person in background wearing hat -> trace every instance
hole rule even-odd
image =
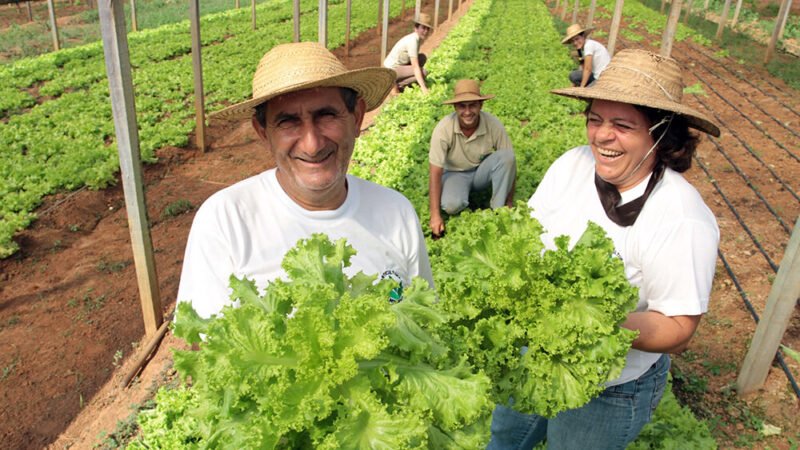
[[[330,52],[318,43],[306,42],[277,45],[263,56],[254,74],[252,99],[219,111],[214,116],[226,119],[249,119],[266,150],[272,153],[277,166],[213,194],[198,210],[189,233],[177,300],[191,302],[202,318],[219,312],[229,301],[229,276],[250,277],[262,291],[269,282],[285,275],[281,263],[286,253],[301,239],[308,238],[314,233],[325,233],[333,240],[345,238],[357,252],[347,270],[351,276],[360,271],[396,281],[400,287],[408,285],[413,277],[421,276],[434,286],[424,237],[418,217],[411,203],[398,192],[346,174],[365,112],[377,108],[388,94],[394,81],[394,72],[384,68],[367,68],[350,71]]]
[[[593,30],[593,27],[584,28],[578,24],[572,24],[567,29],[565,38],[562,40],[562,44],[571,44],[576,48],[581,65],[580,69],[574,70],[569,74],[569,78],[573,86],[582,87],[588,86],[596,80],[607,66],[610,60],[610,56],[608,50],[600,43],[587,37],[589,33]]]
[[[430,15],[421,12],[415,22],[414,31],[400,39],[393,47],[383,62],[384,67],[394,70],[396,74],[396,82],[392,92],[397,94],[400,90],[416,82],[424,93],[429,93],[425,80],[427,72],[424,68],[427,59],[426,55],[419,52],[421,42],[425,40],[432,30]]]
[[[499,404],[493,413],[490,449],[529,449],[545,438],[549,449],[622,449],[632,442],[651,418],[665,388],[670,361],[668,354],[684,351],[708,307],[719,242],[719,231],[715,218],[695,188],[681,174],[689,169],[699,140],[690,128],[719,137],[720,131],[714,123],[682,101],[683,86],[680,68],[675,60],[642,50],[624,50],[615,55],[599,80],[591,87],[557,89],[552,93],[587,101],[586,116],[588,144],[569,150],[551,165],[528,204],[547,232],[541,236],[547,248],[554,248],[556,236],[569,235],[573,246],[591,220],[601,226],[612,240],[630,283],[639,289],[638,305],[621,326],[638,332],[620,376],[607,382],[605,391],[582,407],[562,412],[551,419],[521,414]]]
[[[482,111],[483,102],[494,95],[482,95],[477,81],[467,79],[457,81],[454,90],[454,97],[442,103],[454,105],[454,111],[439,121],[432,134],[429,155],[429,182],[430,224],[434,236],[441,236],[445,229],[441,210],[453,216],[468,206],[470,192],[492,188],[491,207],[512,206],[516,174],[516,160],[510,139],[502,123],[493,115]]]

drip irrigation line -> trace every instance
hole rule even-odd
[[[723,252],[718,249],[718,254],[728,274],[735,286],[743,301],[746,308],[750,313],[755,323],[758,324],[760,320],[759,316],[755,310],[746,293],[742,287],[725,257]],[[776,353],[776,357],[779,363],[798,399],[800,399],[800,387],[793,376],[791,371],[786,364],[781,350],[779,348]]]
[[[715,89],[711,84],[701,77],[694,71],[690,69],[693,75],[694,75],[720,98],[749,122],[777,145],[785,151],[786,153],[800,163],[800,156],[795,154],[785,146],[773,137],[765,130],[757,124],[749,117]]]
[[[747,185],[759,198],[772,215],[776,218],[787,234],[791,235],[791,229],[783,220],[772,207],[749,178],[734,162],[715,139],[708,138],[717,149],[728,161],[734,169],[744,180]]]
[[[765,258],[767,262],[773,270],[775,272],[777,272],[779,267],[774,262],[766,252],[766,251],[747,225],[745,224],[743,219],[736,209],[724,193],[716,180],[710,173],[708,169],[699,158],[695,154],[694,158],[700,168],[704,171],[710,182],[714,186],[718,193],[723,199],[744,230],[749,236],[759,251]]]
[[[796,199],[800,202],[800,197],[768,164],[759,157],[756,153],[738,134],[734,129],[726,125],[724,121],[699,97],[695,99],[707,110],[713,115],[720,125],[724,126],[757,161],[761,163],[779,184]]]
[[[696,51],[710,60],[722,66],[723,68],[736,77],[745,82],[763,94],[774,99],[779,104],[799,117],[800,117],[800,112],[796,111],[793,107],[785,103],[775,95],[765,91],[753,83],[750,79],[731,69],[726,65],[721,63],[701,50],[696,48],[692,48]],[[770,80],[763,77],[759,77],[761,80],[766,82],[780,92],[784,89],[777,86]]]
[[[750,98],[750,96],[743,96],[749,103],[780,126],[795,136],[800,138],[800,133],[789,127],[784,123],[779,120],[766,111],[759,105]],[[725,80],[717,73],[707,66],[703,66],[704,69],[713,75],[718,79],[725,85]]]

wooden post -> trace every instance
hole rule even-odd
[[[684,17],[684,23],[688,25],[689,16],[690,16],[693,4],[693,0],[688,0],[686,11]]]
[[[240,9],[240,0],[235,0],[235,9]]]
[[[59,51],[60,47],[59,35],[55,15],[55,11],[54,4],[53,0],[47,0],[48,10],[51,29],[51,33],[54,51]]]
[[[704,12],[707,11],[709,6],[710,0],[705,0],[704,5]]]
[[[300,0],[294,0],[293,16],[294,22],[294,42],[300,42]]]
[[[735,27],[737,23],[743,1],[741,0],[737,0],[737,1],[733,17],[731,23],[731,28]]]
[[[415,3],[415,11],[414,20],[417,20],[419,17],[421,10],[421,0],[416,0]]]
[[[788,325],[800,293],[800,217],[796,223],[768,297],[765,311],[758,324],[737,380],[737,390],[741,396],[759,389],[764,383],[783,336]]]
[[[138,285],[142,308],[145,331],[147,336],[154,335],[163,321],[153,249],[148,227],[142,180],[138,129],[136,119],[132,78],[126,31],[123,0],[106,0],[98,2],[98,7],[110,95],[124,192]]]
[[[660,55],[670,57],[672,46],[677,28],[682,6],[682,0],[673,0],[671,5],[670,12],[662,37],[662,42],[660,51]]]
[[[388,44],[388,26],[390,11],[390,0],[383,0],[383,18],[382,25],[381,48],[381,52],[380,61],[378,62],[378,66],[382,66],[383,62],[386,57]]]
[[[33,21],[33,14],[31,2],[32,1],[28,0],[26,3],[28,16],[28,20],[29,22]]]
[[[591,0],[586,23],[586,27],[592,27],[593,23],[593,17],[595,12],[597,0]]]
[[[256,0],[251,0],[251,20],[252,30],[256,30],[257,29],[256,18]]]
[[[192,55],[194,82],[196,123],[196,138],[197,144],[202,152],[206,152],[205,137],[205,120],[204,95],[201,48],[200,25],[199,0],[190,0],[190,16],[192,48]]]
[[[715,37],[716,40],[719,41],[721,40],[726,23],[728,14],[730,8],[731,0],[725,0],[722,13],[719,22],[717,31]]]
[[[349,57],[350,40],[351,24],[352,4],[352,0],[346,0],[346,20],[345,43],[345,55]]]
[[[565,20],[568,8],[568,0],[564,0],[562,4],[561,15],[560,13],[560,18],[563,22]]]
[[[318,14],[319,12],[318,21],[318,27],[319,43],[326,47],[327,47],[327,12],[328,0],[319,0],[318,7]]]
[[[439,22],[439,18],[440,0],[435,0],[434,3],[434,9],[435,7],[434,15],[434,19],[433,28],[434,30],[438,28]]]
[[[450,21],[452,18],[452,0],[448,0],[448,16],[447,20]]]
[[[608,45],[607,49],[610,56],[614,56],[614,51],[622,15],[624,0],[616,0],[614,12],[613,14],[611,27],[609,33]]]
[[[779,39],[780,40],[783,27],[787,19],[791,4],[791,0],[783,0],[776,21],[771,38],[769,42],[765,57],[764,63],[768,64],[771,60]]]
[[[781,25],[778,32],[778,39],[782,41],[786,24],[788,21],[788,17],[791,11],[792,1],[794,0],[788,0],[787,5],[785,9],[786,12],[782,15],[783,19],[781,21]],[[779,16],[781,16],[780,13]]]
[[[575,0],[574,3],[573,13],[571,23],[577,23],[578,13],[578,12],[580,5],[580,0]]]
[[[662,14],[664,13],[667,1],[668,0],[661,0],[660,13]]]
[[[136,10],[136,0],[130,0],[130,9],[131,23],[132,31],[136,32],[137,30],[138,32],[138,24]]]
[[[406,2],[406,0],[402,0],[401,5],[401,9],[400,16],[401,20],[405,18]]]

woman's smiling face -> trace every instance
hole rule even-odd
[[[654,168],[656,159],[654,151],[648,155],[648,151],[653,147],[654,141],[649,132],[650,123],[644,113],[629,104],[603,100],[594,100],[587,115],[587,135],[596,163],[596,173],[604,180],[615,185],[620,192],[627,190],[639,184]]]

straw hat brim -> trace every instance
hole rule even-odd
[[[390,91],[397,75],[392,69],[372,67],[349,71],[327,78],[318,80],[301,82],[287,85],[268,94],[235,104],[210,114],[208,118],[227,119],[247,119],[253,116],[257,106],[279,96],[300,90],[324,87],[343,87],[353,89],[366,102],[366,111],[371,111],[380,106]]]
[[[441,103],[447,105],[454,104],[463,102],[478,101],[488,100],[495,97],[495,95],[486,95],[464,94],[465,95],[456,96],[450,99],[444,101]]]
[[[424,22],[416,20],[415,22],[414,20],[415,25],[421,25],[427,27],[431,29],[433,29],[432,25],[429,23]]]
[[[567,44],[571,39],[580,34],[585,32],[589,32],[595,29],[592,25],[591,27],[586,27],[572,33],[566,35],[566,37],[560,42],[563,44]]]
[[[643,106],[666,111],[674,112],[685,117],[689,126],[719,138],[720,134],[719,127],[707,117],[694,109],[679,103],[664,99],[645,96],[640,93],[624,92],[596,86],[589,87],[576,87],[551,90],[551,93],[581,100],[604,100]]]

